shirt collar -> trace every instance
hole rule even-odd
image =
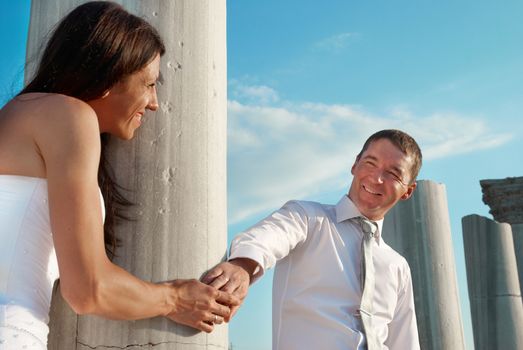
[[[343,221],[351,219],[359,216],[363,216],[356,206],[346,194],[342,196],[342,197],[337,204],[335,208],[336,210],[336,222],[339,223]],[[383,219],[379,220],[372,220],[377,223],[378,228],[377,232],[375,236],[376,238],[376,242],[379,244],[381,240],[381,235],[383,223]]]

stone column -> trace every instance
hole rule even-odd
[[[383,236],[385,241],[408,260],[412,274],[416,312],[421,348],[425,350],[456,349],[464,349],[464,334],[461,316],[456,274],[445,186],[431,181],[423,180],[418,182],[418,186],[411,199],[399,202],[387,215],[384,223]]]
[[[520,293],[523,298],[523,224],[511,224],[513,240],[518,272],[520,287]]]
[[[504,179],[486,180],[481,180],[480,184],[482,188],[483,196],[483,201],[491,208],[490,212],[496,221],[503,222],[511,224],[519,278],[520,288],[523,288],[523,177],[512,177]]]
[[[476,215],[469,215],[462,219],[468,287],[472,318],[475,348],[477,350],[503,349],[510,350],[523,349],[523,306],[521,299],[511,228],[509,224],[496,222],[490,219]]]
[[[482,188],[483,198],[484,203],[488,205],[491,209],[490,212],[496,221],[510,223],[510,224],[523,223],[523,177],[511,177],[506,179],[482,180],[481,179],[480,184]]]
[[[146,115],[136,138],[129,142],[111,141],[110,156],[119,183],[133,191],[128,196],[137,204],[131,213],[137,220],[120,226],[117,233],[123,240],[123,247],[119,249],[116,263],[142,279],[156,282],[179,278],[199,278],[202,273],[220,261],[226,253],[226,17],[225,0],[125,0],[120,2],[130,11],[146,19],[157,28],[164,39],[167,49],[161,63],[161,71],[164,81],[158,88],[160,108],[158,112]],[[132,322],[110,321],[95,317],[78,317],[60,300],[59,293],[54,293],[49,349],[112,349],[117,348],[136,349],[140,348],[169,349],[227,349],[227,326],[217,326],[213,334],[200,333],[162,318]],[[39,52],[43,35],[67,12],[84,1],[75,0],[32,1],[30,31],[28,43],[28,61]]]

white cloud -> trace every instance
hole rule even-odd
[[[344,48],[349,44],[350,40],[358,36],[358,34],[356,33],[345,32],[347,33],[342,33],[331,36],[332,37],[325,38],[317,42],[312,46],[315,48],[321,50],[335,51],[339,51]]]
[[[266,104],[278,102],[279,98],[277,92],[273,89],[267,86],[263,85],[246,85],[236,80],[233,79],[229,81],[229,85],[231,93],[231,97],[234,99],[238,99],[257,104],[266,105]]]
[[[492,133],[483,119],[447,112],[424,116],[414,115],[404,106],[395,108],[385,116],[374,115],[361,107],[348,105],[332,105],[317,103],[294,103],[285,101],[271,105],[253,104],[231,100],[228,104],[229,136],[228,143],[228,162],[230,223],[235,223],[265,211],[278,208],[289,199],[307,197],[319,193],[345,188],[350,182],[350,168],[365,139],[375,131],[387,128],[401,129],[412,135],[421,146],[425,160],[451,156],[498,146],[509,141],[513,135]]]

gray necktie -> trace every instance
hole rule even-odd
[[[357,220],[361,226],[364,236],[362,242],[361,276],[361,283],[363,292],[360,307],[360,313],[367,342],[367,349],[369,350],[382,349],[377,340],[373,324],[373,299],[375,283],[375,277],[373,261],[372,241],[377,230],[377,224],[363,217],[358,217]]]

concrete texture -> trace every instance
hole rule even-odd
[[[513,240],[518,272],[520,287],[520,293],[523,298],[523,224],[512,224],[511,226],[512,230]]]
[[[161,71],[164,81],[158,88],[160,108],[155,114],[148,113],[135,139],[129,142],[111,141],[109,157],[120,185],[133,190],[127,195],[137,204],[130,213],[137,220],[120,226],[116,232],[123,240],[123,247],[119,249],[116,263],[142,279],[156,282],[180,278],[196,278],[220,261],[226,254],[226,15],[225,0],[144,0],[118,1],[132,12],[145,18],[159,30],[168,49],[161,62]],[[53,300],[51,330],[49,349],[136,349],[140,348],[169,349],[227,349],[227,325],[218,326],[213,334],[200,333],[162,318],[132,322],[110,321],[95,317],[74,315],[55,292]],[[84,1],[72,0],[32,1],[30,32],[28,42],[28,61],[34,60],[41,47],[42,38],[63,15]]]
[[[465,254],[469,295],[471,309],[475,348],[477,350],[503,349],[508,350],[523,349],[523,304],[522,304],[514,250],[514,244],[510,225],[505,223],[499,223],[490,219],[476,215],[469,215],[462,219]]]
[[[412,198],[407,201],[399,202],[387,215],[384,222],[383,235],[385,241],[407,259],[412,273],[416,311],[421,348],[427,350],[453,349],[454,350],[465,349],[464,336],[460,307],[447,201],[445,186],[431,181],[423,180],[419,182]]]
[[[496,221],[500,222],[504,222],[512,224],[523,224],[523,177],[511,177],[506,179],[486,180],[481,180],[480,184],[482,188],[483,196],[483,202],[491,208],[490,212]]]
[[[523,280],[523,177],[511,177],[506,179],[486,180],[481,180],[480,183],[483,193],[483,201],[491,208],[490,212],[496,221],[503,222],[511,224],[518,271],[520,286],[522,288]]]

